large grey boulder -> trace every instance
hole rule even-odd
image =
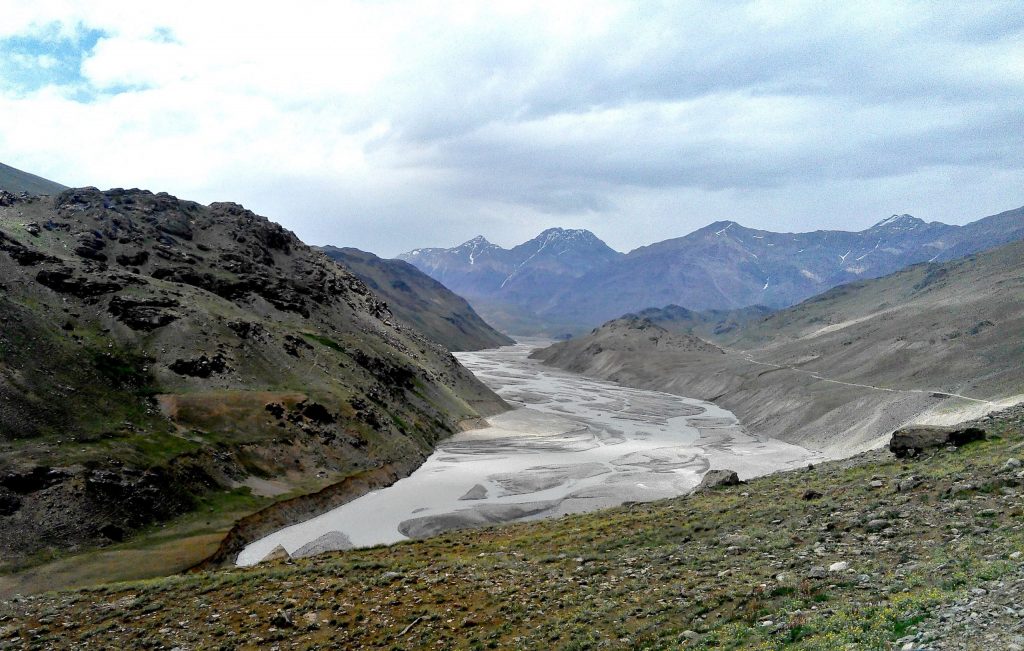
[[[330,531],[304,545],[291,554],[291,558],[299,558],[316,555],[322,553],[333,551],[338,551],[351,549],[355,547],[347,535],[339,531]]]
[[[985,439],[986,433],[984,429],[973,427],[911,426],[897,430],[893,433],[889,446],[891,451],[898,457],[911,457],[927,449],[952,445],[958,447],[970,442]]]
[[[735,471],[724,469],[718,470],[709,470],[704,476],[700,484],[696,487],[695,492],[698,492],[721,486],[732,486],[741,484],[738,475]]]
[[[270,562],[282,560],[290,560],[291,557],[287,550],[281,545],[278,545],[270,551],[260,562]]]

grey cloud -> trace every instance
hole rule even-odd
[[[464,199],[502,202],[557,215],[617,212],[616,195],[627,188],[691,188],[711,192],[760,189],[841,179],[867,179],[914,174],[933,166],[989,166],[995,169],[1018,169],[1022,166],[1019,100],[1024,92],[1024,80],[977,77],[958,69],[959,58],[974,47],[1011,48],[1024,27],[1024,13],[1018,3],[1004,3],[973,12],[955,4],[932,3],[906,24],[848,25],[825,5],[800,20],[769,28],[747,18],[743,3],[692,5],[640,3],[634,13],[601,36],[551,57],[558,44],[545,43],[522,25],[477,34],[434,52],[431,64],[435,76],[410,85],[412,96],[390,115],[395,130],[378,145],[407,167],[447,171],[447,191]],[[730,95],[790,99],[808,104],[810,127],[827,133],[818,140],[801,142],[801,124],[789,125],[798,144],[765,142],[755,130],[737,135],[716,130],[713,106],[697,117],[708,129],[689,130],[651,113],[650,104],[721,98],[728,103]],[[592,110],[620,110],[629,120],[581,135],[537,128],[545,119],[559,118],[585,125]],[[946,117],[940,125],[927,126],[937,112]],[[722,117],[742,108],[721,106]]]

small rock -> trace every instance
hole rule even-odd
[[[869,482],[869,486],[876,489],[879,488],[883,487],[884,483],[880,480],[873,480]]]
[[[1009,458],[1004,464],[1001,469],[1002,472],[1009,472],[1021,468],[1022,463],[1019,459],[1015,458]]]
[[[814,566],[808,571],[807,576],[808,578],[817,579],[825,578],[827,574],[826,569],[821,566]]]
[[[802,499],[808,501],[812,500],[819,499],[823,497],[823,493],[813,489],[808,489],[802,494]]]
[[[915,476],[910,476],[897,482],[896,487],[896,492],[906,492],[920,485],[923,482]]]
[[[294,628],[294,623],[289,612],[284,610],[278,610],[271,619],[271,624],[280,628]]]
[[[488,495],[488,491],[486,487],[480,484],[476,484],[458,499],[464,501],[485,499]]]
[[[1023,556],[1024,558],[1024,552],[1019,551],[1015,551],[1009,555],[1009,559],[1014,560],[1020,560]]]
[[[686,630],[682,633],[682,637],[691,640],[695,640],[699,638],[700,634],[695,631],[691,630]]]
[[[849,569],[850,566],[848,562],[844,561],[839,561],[841,562],[836,562],[830,565],[828,569],[829,572],[843,572]]]
[[[727,546],[731,547],[744,548],[750,546],[750,537],[743,534],[733,533],[735,534],[726,534],[720,538],[720,543]]]
[[[884,530],[890,526],[888,521],[883,519],[872,519],[867,523],[865,527],[867,531],[872,532],[878,532]]]

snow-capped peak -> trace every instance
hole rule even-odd
[[[895,214],[876,223],[872,228],[880,228],[885,227],[894,228],[912,228],[924,223],[923,221],[908,214],[903,214],[899,215]]]
[[[457,249],[468,248],[478,248],[486,246],[493,246],[483,235],[478,235],[455,248]]]
[[[555,240],[589,240],[596,239],[596,236],[588,230],[584,229],[565,229],[558,227],[554,227],[545,230],[539,234],[537,239],[541,239],[550,241]]]

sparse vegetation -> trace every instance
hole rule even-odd
[[[1016,465],[1007,470],[1007,460],[1024,452],[1023,411],[986,423],[991,439],[902,461],[881,451],[682,498],[533,523],[446,534],[433,539],[235,570],[187,575],[28,598],[5,604],[0,621],[0,645],[46,648],[92,647],[313,648],[320,646],[377,649],[447,648],[656,649],[886,649],[905,639],[925,642],[941,630],[947,641],[959,639],[954,625],[937,617],[965,595],[1024,578],[1024,494]]]

